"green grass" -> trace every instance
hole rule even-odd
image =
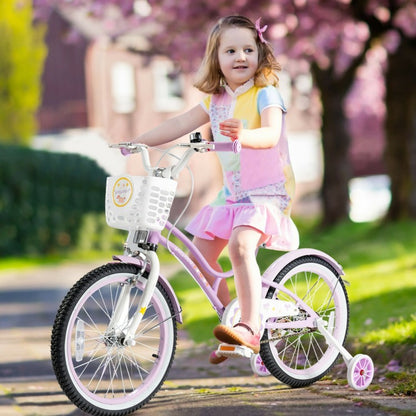
[[[120,234],[115,237],[116,239],[113,243],[114,249],[110,248],[103,250],[83,248],[75,248],[63,250],[53,254],[16,257],[10,257],[4,258],[0,257],[0,274],[9,270],[23,270],[41,266],[58,265],[67,262],[86,262],[99,260],[103,259],[103,262],[112,260],[112,256],[116,254],[123,254],[123,244],[127,233]],[[161,262],[172,262],[174,260],[167,250],[162,247],[158,250],[159,256]]]
[[[416,374],[412,374],[399,372],[390,372],[386,374],[386,378],[393,381],[393,387],[387,391],[387,394],[393,395],[410,396],[416,396]]]
[[[350,301],[350,319],[349,342],[358,348],[393,347],[400,346],[404,347],[416,344],[416,311],[415,307],[416,291],[416,222],[406,221],[398,223],[383,225],[375,223],[356,224],[347,222],[331,229],[319,230],[312,226],[300,225],[301,247],[309,247],[322,250],[335,258],[344,268],[345,278],[350,284],[347,288]],[[212,339],[212,329],[218,322],[218,318],[202,292],[185,272],[180,272],[172,279],[172,283],[179,297],[183,310],[185,327],[196,342],[206,342]],[[261,250],[258,258],[261,269],[264,270],[280,254],[269,250]]]
[[[36,267],[54,265],[58,265],[67,262],[77,262],[79,261],[84,262],[93,261],[99,259],[104,259],[111,260],[112,252],[84,251],[77,251],[75,252],[70,252],[63,254],[58,254],[43,256],[32,256],[22,257],[0,258],[0,273],[5,273],[9,270],[21,270],[30,269]]]

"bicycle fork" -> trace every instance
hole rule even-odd
[[[149,264],[149,273],[147,281],[141,297],[139,301],[137,309],[132,318],[128,321],[128,315],[130,304],[130,296],[131,286],[128,284],[123,285],[120,295],[118,299],[107,330],[107,334],[114,334],[117,336],[124,334],[123,345],[135,345],[135,334],[140,324],[149,304],[157,283],[159,277],[160,267],[160,263],[157,255],[155,251],[150,250],[145,253]]]

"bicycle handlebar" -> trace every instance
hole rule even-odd
[[[233,142],[209,142],[204,140],[199,142],[181,143],[177,145],[180,147],[188,147],[200,152],[209,151],[214,151],[225,152],[230,151],[234,153],[239,153],[241,150],[241,143],[237,140]],[[110,148],[119,148],[123,155],[127,155],[135,153],[139,153],[144,150],[150,147],[146,145],[141,143],[123,142],[122,143],[114,144],[109,145]]]
[[[109,147],[112,148],[119,148],[121,152],[124,156],[126,156],[130,154],[142,152],[141,151],[148,148],[148,146],[144,144],[138,143],[126,142],[122,142],[120,143],[114,144],[110,144]]]
[[[177,147],[185,147],[189,149],[179,158],[177,165],[162,169],[156,169],[151,166],[149,155],[149,146],[142,143],[122,142],[124,143],[112,144],[108,146],[112,148],[119,148],[122,154],[126,156],[127,155],[137,153],[141,153],[143,164],[146,171],[154,175],[157,170],[158,176],[169,177],[176,179],[180,171],[184,168],[195,151],[199,152],[216,151],[224,152],[229,151],[236,153],[241,152],[241,145],[238,140],[231,142],[210,142],[202,140],[195,140],[195,137],[200,138],[200,134],[190,134],[191,139],[189,143],[179,143]]]

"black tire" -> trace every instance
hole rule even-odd
[[[280,381],[294,388],[308,386],[326,375],[339,357],[338,349],[326,343],[325,339],[316,328],[308,331],[308,329],[277,330],[267,329],[263,333],[260,355],[269,372]],[[297,295],[316,311],[331,329],[332,334],[342,346],[347,336],[349,316],[349,302],[344,283],[340,276],[331,264],[319,257],[312,255],[308,255],[294,260],[282,269],[274,279],[274,283],[280,283]],[[296,303],[291,297],[281,291],[277,292],[275,288],[270,287],[266,295],[268,299],[277,298],[288,302]],[[299,318],[295,316],[281,319],[280,322],[290,322]]]
[[[131,293],[126,321],[130,319],[136,309],[138,299],[146,281],[147,275],[138,275],[139,269],[135,265],[119,263],[111,263],[98,268],[88,273],[74,285],[64,299],[58,311],[53,327],[51,343],[51,355],[53,367],[58,381],[62,389],[71,401],[82,410],[92,415],[107,416],[118,416],[130,414],[148,402],[160,388],[166,378],[174,357],[177,338],[177,325],[174,309],[170,298],[162,286],[158,283],[148,308],[136,333],[135,345],[127,346],[123,344],[122,334],[110,336],[107,330],[117,298],[123,286],[129,285]],[[132,285],[130,279],[138,278]]]

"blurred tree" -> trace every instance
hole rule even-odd
[[[266,35],[281,58],[287,57],[308,63],[321,96],[322,104],[322,122],[321,127],[325,166],[323,190],[324,224],[330,225],[347,218],[349,204],[348,185],[351,169],[348,157],[350,138],[345,109],[345,101],[354,81],[357,69],[364,63],[368,49],[391,38],[396,38],[396,45],[389,52],[386,89],[387,117],[386,127],[388,140],[386,157],[392,182],[393,201],[390,211],[392,219],[407,215],[416,215],[416,129],[414,125],[415,116],[414,79],[416,8],[414,0],[281,0],[277,2],[269,0],[206,0],[202,1],[186,0],[179,2],[168,0],[73,0],[74,5],[86,5],[89,13],[102,20],[110,36],[116,36],[144,22],[151,22],[157,30],[149,31],[149,40],[155,52],[167,54],[186,71],[195,70],[200,62],[209,29],[220,16],[239,13],[255,19],[263,15],[262,23],[270,25]],[[114,9],[117,4],[120,14],[116,18],[125,24],[114,23],[114,13],[109,14],[105,12],[110,7]],[[39,12],[44,11],[51,0],[36,0]],[[56,4],[69,5],[67,1],[55,0]],[[403,172],[403,162],[409,166]],[[354,95],[361,100],[364,96]],[[110,15],[113,23],[109,23]]]
[[[388,172],[391,180],[392,200],[387,218],[394,220],[410,217],[416,219],[416,72],[416,5],[414,0],[395,0],[376,2],[357,0],[352,0],[352,8],[354,17],[366,23],[373,38],[384,36],[384,42],[387,54],[386,89],[386,124],[386,160]]]
[[[39,105],[41,96],[41,85],[40,80],[43,68],[43,62],[46,55],[46,49],[43,43],[44,27],[32,27],[32,0],[5,0],[0,2],[0,141],[4,143],[26,144],[36,131],[36,111]]]
[[[392,199],[388,215],[388,219],[395,220],[411,217],[416,219],[416,36],[411,39],[403,37],[397,49],[389,55],[386,79],[387,92],[386,97],[386,159],[389,175],[391,179]]]

